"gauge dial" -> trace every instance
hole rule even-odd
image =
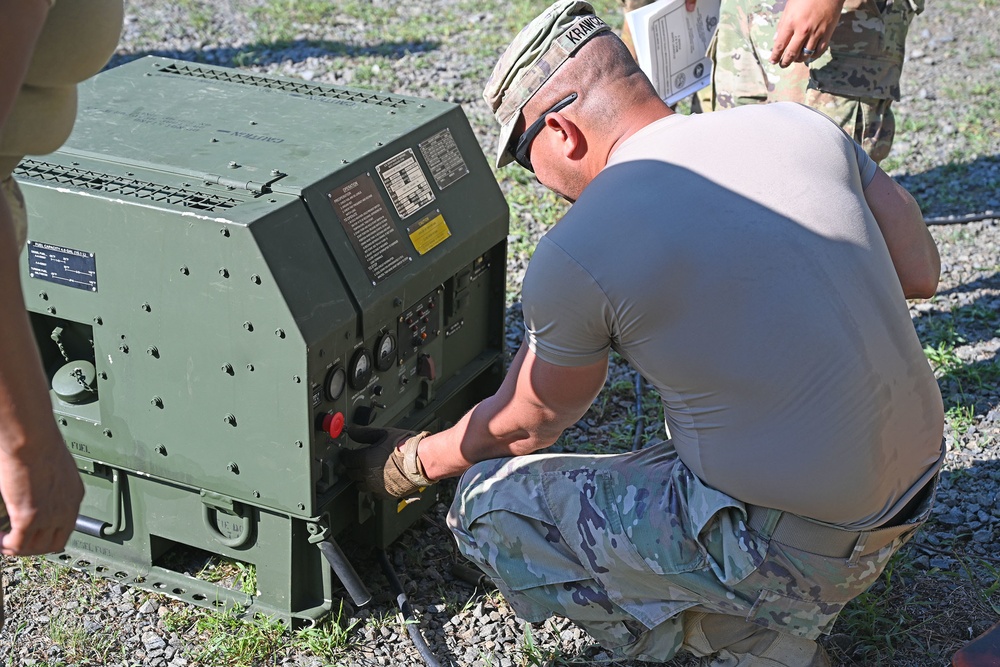
[[[354,355],[351,360],[348,381],[351,387],[356,390],[362,389],[366,386],[372,375],[372,354],[365,348],[360,348]]]
[[[393,365],[396,358],[397,347],[395,335],[390,332],[384,332],[377,342],[376,347],[377,352],[376,365],[379,371],[388,371]]]
[[[346,385],[346,372],[342,366],[337,366],[332,369],[328,373],[325,385],[325,390],[328,400],[333,401],[337,400],[343,392]]]

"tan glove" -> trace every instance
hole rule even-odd
[[[417,433],[401,429],[374,427],[355,426],[348,429],[348,435],[354,441],[367,446],[362,448],[342,451],[340,461],[345,467],[348,476],[359,484],[359,488],[385,498],[408,498],[418,495],[420,489],[433,484],[427,477],[417,454],[418,444],[429,432]]]

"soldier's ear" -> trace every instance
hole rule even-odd
[[[553,112],[547,115],[546,122],[551,130],[561,156],[566,159],[573,161],[578,161],[586,155],[587,143],[584,133],[576,123],[559,112]]]

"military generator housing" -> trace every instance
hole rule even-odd
[[[103,72],[81,86],[78,118],[73,135],[56,154],[22,160],[15,173],[27,200],[30,234],[21,265],[25,299],[51,385],[53,412],[84,479],[86,494],[77,527],[60,562],[207,607],[235,606],[297,625],[313,623],[334,609],[339,579],[357,601],[366,591],[335,541],[342,534],[385,548],[436,502],[434,486],[413,503],[384,502],[359,491],[337,465],[351,424],[434,430],[446,427],[499,386],[502,374],[508,206],[459,105],[328,85],[150,56]],[[204,553],[256,567],[256,590],[245,592],[194,575],[176,564],[178,551]]]

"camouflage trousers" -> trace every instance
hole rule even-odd
[[[462,478],[448,519],[461,551],[491,577],[519,617],[536,623],[556,614],[571,619],[617,657],[664,661],[683,648],[702,656],[685,643],[685,619],[703,611],[742,618],[755,632],[773,630],[812,640],[829,630],[843,606],[875,582],[890,558],[929,514],[932,494],[921,504],[902,535],[881,549],[853,562],[808,553],[782,544],[748,528],[745,504],[702,483],[678,458],[669,441],[627,454],[601,456],[541,454],[476,463]]]
[[[769,62],[778,24],[785,3],[779,0],[723,0],[719,24],[710,52],[713,63],[713,109],[724,109],[747,104],[784,101],[798,102],[821,111],[841,126],[877,163],[889,154],[895,132],[895,121],[891,106],[893,100],[900,97],[900,78],[908,29],[913,16],[923,8],[922,0],[848,0],[830,42],[829,50],[810,63],[794,63],[784,69]]]

